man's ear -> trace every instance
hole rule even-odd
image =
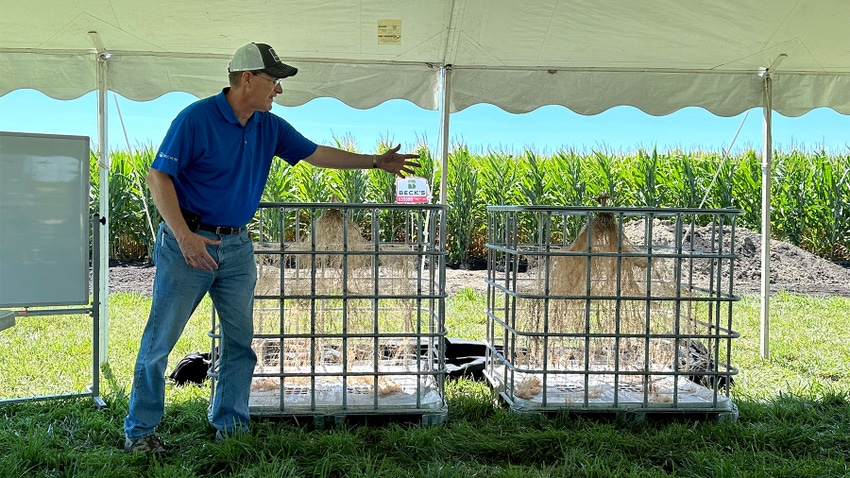
[[[248,83],[250,83],[252,75],[253,77],[254,75],[250,72],[252,71],[243,71],[241,75],[241,81],[242,85],[244,85]]]

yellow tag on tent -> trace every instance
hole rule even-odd
[[[396,180],[396,203],[429,203],[431,196],[427,180],[421,177],[408,177],[404,178],[400,178]]]

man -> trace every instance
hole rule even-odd
[[[193,312],[205,294],[209,293],[219,316],[221,339],[217,386],[207,416],[216,431],[216,441],[249,430],[248,398],[256,356],[250,347],[253,336],[252,306],[256,274],[252,243],[245,226],[255,214],[275,155],[293,165],[302,160],[319,167],[342,169],[378,168],[400,176],[411,173],[418,155],[398,154],[400,144],[381,155],[364,155],[318,145],[306,139],[283,119],[271,113],[273,98],[282,92],[281,80],[296,74],[298,69],[283,63],[268,44],[251,43],[237,49],[228,67],[230,88],[225,88],[218,95],[197,101],[182,111],[173,121],[152,164],[147,180],[155,203],[163,219],[158,232],[153,257],[156,267],[150,316],[142,336],[134,373],[128,413],[124,423],[126,453],[167,451],[154,432],[163,415],[167,358]]]

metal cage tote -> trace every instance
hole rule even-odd
[[[446,367],[443,351],[445,304],[445,254],[442,227],[444,205],[262,203],[255,224],[259,240],[254,246],[259,278],[254,293],[254,349],[258,357],[248,404],[253,415],[312,416],[316,421],[339,420],[355,415],[405,415],[420,419],[425,426],[442,422],[448,417],[443,393]],[[220,338],[214,315],[212,327],[213,351]]]
[[[739,299],[733,294],[735,223],[739,210],[707,210],[587,207],[572,208],[489,206],[488,215],[487,363],[485,373],[490,383],[515,412],[541,412],[563,410],[587,412],[710,412],[720,419],[737,418],[737,409],[729,397],[729,387],[737,371],[731,365],[732,340],[739,335],[732,330],[732,303]]]

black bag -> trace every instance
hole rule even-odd
[[[208,371],[211,365],[211,360],[210,353],[202,353],[198,352],[188,354],[177,363],[169,378],[174,381],[176,386],[182,386],[189,382],[193,383],[200,386],[208,379]]]

